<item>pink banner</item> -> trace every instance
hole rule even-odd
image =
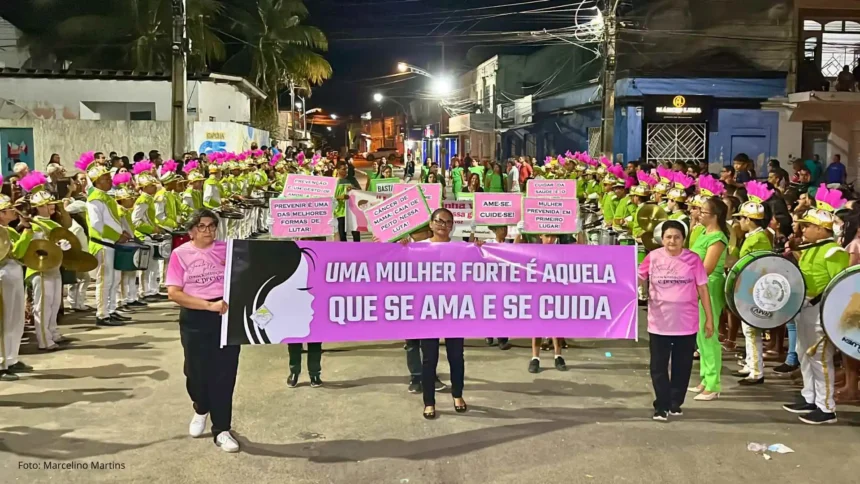
[[[522,220],[522,195],[518,193],[497,193],[479,192],[474,194],[474,211],[475,221],[477,225],[487,225],[491,226],[510,225],[516,225]]]
[[[392,196],[376,206],[365,211],[369,229],[378,240],[385,242],[397,241],[429,223],[431,212],[423,195],[416,185],[412,188]]]
[[[364,232],[368,232],[367,220],[364,211],[374,207],[390,196],[367,191],[357,190],[352,190],[348,192],[348,197],[346,203],[346,229],[348,233],[353,231]]]
[[[273,237],[293,238],[308,237],[326,237],[331,236],[334,230],[332,223],[333,218],[334,200],[330,198],[302,198],[298,199],[270,199],[270,210],[273,222],[271,233]]]
[[[560,198],[556,199],[526,198],[523,202],[523,233],[534,234],[570,234],[577,232],[576,215],[578,207],[576,199]]]
[[[441,207],[442,189],[441,184],[435,183],[407,184],[409,183],[399,183],[394,185],[394,193],[396,194],[404,191],[414,186],[419,186],[431,211],[433,211]]]
[[[576,198],[576,180],[567,179],[547,180],[530,179],[527,183],[527,198]]]
[[[284,188],[283,195],[287,197],[320,197],[333,198],[335,194],[337,179],[332,177],[303,175],[295,174],[288,174]]]

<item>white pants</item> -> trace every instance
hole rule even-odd
[[[118,300],[124,304],[128,304],[138,300],[137,276],[137,272],[127,272],[121,272],[120,293],[121,293]]]
[[[57,327],[57,318],[62,299],[62,282],[59,268],[53,271],[35,274],[32,279],[33,295],[33,312],[37,339],[39,348],[47,348],[55,346],[61,336]]]
[[[108,318],[110,314],[116,311],[117,305],[117,293],[120,282],[120,277],[119,272],[114,269],[114,249],[109,247],[103,247],[96,255],[100,265],[90,275],[96,278],[96,316],[100,319]]]
[[[148,268],[144,271],[139,271],[138,274],[140,278],[140,282],[139,295],[141,298],[154,295],[158,293],[159,286],[158,285],[158,266],[157,261],[151,259]]]
[[[762,349],[762,331],[742,322],[742,330],[745,337],[745,345],[746,355],[745,366],[749,371],[748,379],[757,380],[763,377],[764,367]]]
[[[797,339],[796,350],[799,358],[803,381],[802,396],[808,404],[814,404],[822,411],[828,413],[835,413],[834,388],[834,370],[833,366],[834,348],[825,335],[820,322],[820,307],[805,305],[796,320],[797,332]],[[815,351],[811,356],[808,351]]]
[[[2,312],[0,312],[0,349],[0,369],[5,369],[18,362],[18,356],[24,329],[26,294],[24,283],[24,271],[22,266],[10,259],[0,265],[0,298],[2,302]]]
[[[90,280],[89,273],[77,273],[78,282],[74,284],[69,285],[67,303],[73,309],[83,310],[86,306],[86,293]]]

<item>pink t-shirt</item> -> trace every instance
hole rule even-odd
[[[850,259],[849,265],[851,266],[860,265],[860,238],[854,238],[846,247],[846,251],[849,253]]]
[[[175,249],[171,254],[166,279],[166,286],[178,286],[188,295],[208,300],[218,299],[224,297],[224,278],[227,243],[222,241],[216,241],[207,249],[200,249],[188,242]]]
[[[697,333],[699,328],[698,294],[697,289],[699,285],[707,285],[708,279],[702,260],[692,251],[685,249],[677,256],[670,256],[664,247],[649,253],[639,267],[639,279],[650,280],[648,311],[648,333],[669,336],[691,335]]]

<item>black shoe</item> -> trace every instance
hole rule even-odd
[[[125,324],[118,320],[114,320],[110,318],[106,318],[102,319],[97,317],[96,321],[96,325],[99,326],[125,326],[123,325]]]
[[[408,387],[408,392],[414,394],[422,393],[423,391],[422,385],[420,381],[411,381]]]
[[[111,313],[110,316],[111,320],[121,321],[119,322],[131,321],[132,318],[116,313]]]
[[[669,411],[669,415],[672,416],[683,416],[683,412],[681,408],[677,408]]]
[[[425,419],[432,420],[436,418],[436,413],[435,406],[425,406],[425,408],[423,412],[423,416]]]
[[[660,421],[664,422],[668,421],[668,413],[665,411],[655,411],[653,415],[652,419],[656,421]]]
[[[448,388],[448,386],[444,383],[437,377],[435,381],[435,389],[436,391],[440,391],[444,390]]]
[[[488,346],[492,346],[494,343],[494,338],[485,338],[486,343]]]
[[[528,372],[534,374],[539,373],[540,369],[540,360],[535,358],[532,358],[528,366]]]
[[[310,376],[310,386],[313,388],[317,388],[323,386],[323,380],[322,382],[320,375]]]
[[[18,374],[17,376],[14,372],[7,370],[0,370],[0,381],[7,381],[9,382],[14,381],[18,381],[19,379]]]
[[[733,371],[731,374],[731,376],[739,378],[743,378],[747,377],[750,373],[750,372],[737,371]]]
[[[555,368],[560,371],[567,371],[567,367],[563,358],[560,355],[555,357]]]
[[[803,402],[801,403],[783,405],[783,409],[789,412],[796,414],[808,414],[812,412],[817,410],[817,407],[813,404]]]
[[[765,380],[763,376],[761,378],[753,380],[754,379],[745,378],[741,379],[738,383],[743,386],[748,386],[764,384]]]
[[[149,305],[144,302],[140,301],[135,301],[128,303],[127,306],[136,307],[146,307]]]
[[[499,343],[499,349],[504,351],[512,348],[512,346],[509,342],[505,341],[507,342]]]
[[[8,370],[15,372],[30,372],[34,370],[34,368],[19,361],[19,362],[9,366]]]
[[[296,374],[292,373],[288,376],[287,381],[287,386],[290,388],[294,388],[298,385],[299,374]]]
[[[772,369],[776,374],[789,374],[795,371],[799,368],[799,365],[791,365],[784,363]]]
[[[833,424],[837,423],[837,419],[835,413],[828,413],[816,408],[815,410],[808,414],[799,417],[800,421],[812,425]]]
[[[121,306],[117,308],[117,311],[120,312],[131,312],[132,310],[132,308],[128,307],[128,305],[124,306]]]
[[[164,295],[159,293],[148,297],[158,301],[164,301],[169,299],[170,298],[166,295]]]

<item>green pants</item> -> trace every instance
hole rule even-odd
[[[707,392],[721,392],[721,386],[720,376],[722,365],[722,350],[717,329],[722,311],[725,305],[724,290],[725,276],[712,274],[709,278],[708,289],[711,299],[712,312],[713,316],[714,332],[711,338],[705,338],[705,315],[704,308],[699,303],[699,330],[697,334],[697,344],[700,357],[700,371],[701,381]]]
[[[307,368],[310,376],[319,376],[321,372],[321,343],[307,343]],[[289,354],[289,368],[291,374],[301,374],[302,364],[301,358],[304,346],[300,343],[292,343],[287,345]]]

